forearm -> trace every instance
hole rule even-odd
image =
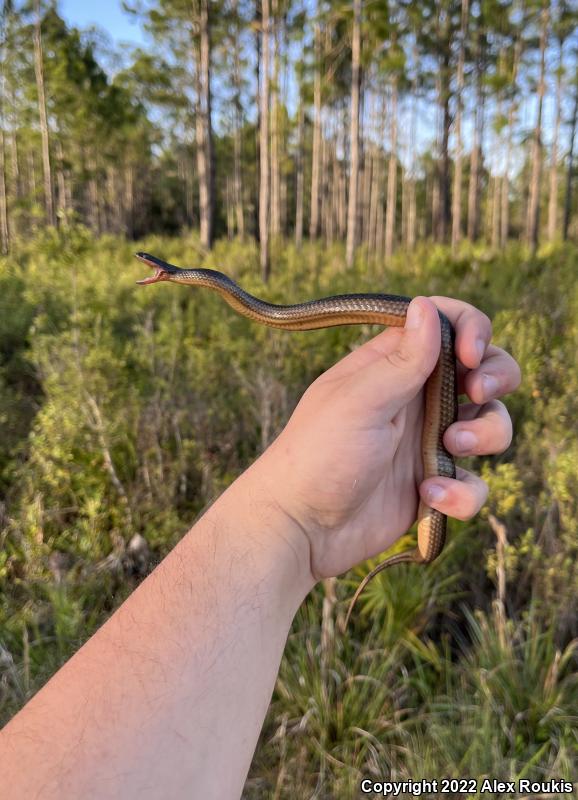
[[[10,787],[11,798],[135,798],[237,798],[240,794],[270,699],[286,638],[295,611],[312,586],[306,540],[288,529],[287,520],[272,506],[265,505],[248,472],[230,488],[100,630],[0,733],[0,782]]]

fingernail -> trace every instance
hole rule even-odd
[[[418,329],[421,325],[423,318],[423,310],[421,304],[418,302],[413,301],[408,308],[405,324],[405,329],[412,330]]]
[[[476,435],[470,431],[463,430],[456,433],[455,440],[457,450],[461,453],[469,453],[474,451],[478,443]]]
[[[482,374],[482,382],[484,391],[484,395],[487,400],[493,397],[497,394],[499,388],[499,384],[497,380],[494,376],[487,374]]]
[[[486,346],[486,342],[482,339],[477,339],[476,342],[475,347],[478,357],[479,362],[481,363],[485,352]]]
[[[441,486],[437,484],[432,484],[427,487],[426,494],[427,498],[430,502],[437,503],[441,502],[445,499],[446,495],[446,490]]]

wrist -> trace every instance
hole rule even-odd
[[[293,614],[316,583],[311,571],[311,556],[309,539],[301,526],[279,503],[269,487],[273,477],[268,463],[262,456],[232,484],[207,513],[215,513],[218,528],[227,527],[233,532],[232,545],[251,555],[247,562],[254,567],[257,577],[262,576],[269,583],[275,583],[274,590],[284,606],[292,610]]]

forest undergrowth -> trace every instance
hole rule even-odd
[[[279,433],[306,387],[328,367],[379,330],[369,325],[290,334],[254,325],[232,313],[216,295],[163,285],[146,289],[134,285],[144,272],[132,253],[142,249],[177,264],[221,269],[254,294],[281,304],[350,291],[450,295],[473,303],[492,317],[495,343],[513,353],[523,369],[523,384],[506,402],[514,420],[514,441],[503,455],[466,462],[468,468],[480,471],[491,487],[489,501],[479,516],[468,523],[449,522],[449,543],[442,557],[429,568],[402,565],[371,582],[346,635],[337,632],[349,598],[369,563],[317,586],[295,617],[265,725],[244,792],[244,798],[357,798],[361,778],[487,777],[577,780],[577,683],[578,416],[578,247],[550,244],[534,255],[516,242],[500,253],[468,243],[454,256],[447,247],[425,243],[411,253],[397,253],[387,266],[358,252],[354,268],[346,269],[343,246],[273,244],[271,280],[264,287],[259,276],[259,255],[254,242],[221,241],[206,255],[194,233],[177,238],[150,237],[135,244],[110,235],[96,239],[80,226],[22,241],[0,266],[0,723],[6,722],[80,646],[177,542],[207,505],[247,467]]]

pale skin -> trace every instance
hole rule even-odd
[[[491,325],[487,317],[473,307],[456,300],[436,297],[413,300],[405,329],[388,329],[341,360],[308,388],[283,432],[262,456],[234,482],[124,604],[0,732],[0,795],[8,788],[11,800],[85,800],[98,799],[228,800],[240,797],[272,691],[286,639],[295,611],[318,580],[343,573],[357,563],[384,550],[409,528],[417,512],[418,494],[441,512],[462,520],[474,516],[485,502],[487,489],[480,477],[459,468],[456,480],[436,478],[422,481],[420,442],[424,382],[438,359],[440,338],[436,304],[455,324],[460,390],[469,397],[445,436],[446,448],[456,456],[502,453],[513,436],[510,418],[499,397],[517,388],[521,372],[511,356],[490,343]]]

